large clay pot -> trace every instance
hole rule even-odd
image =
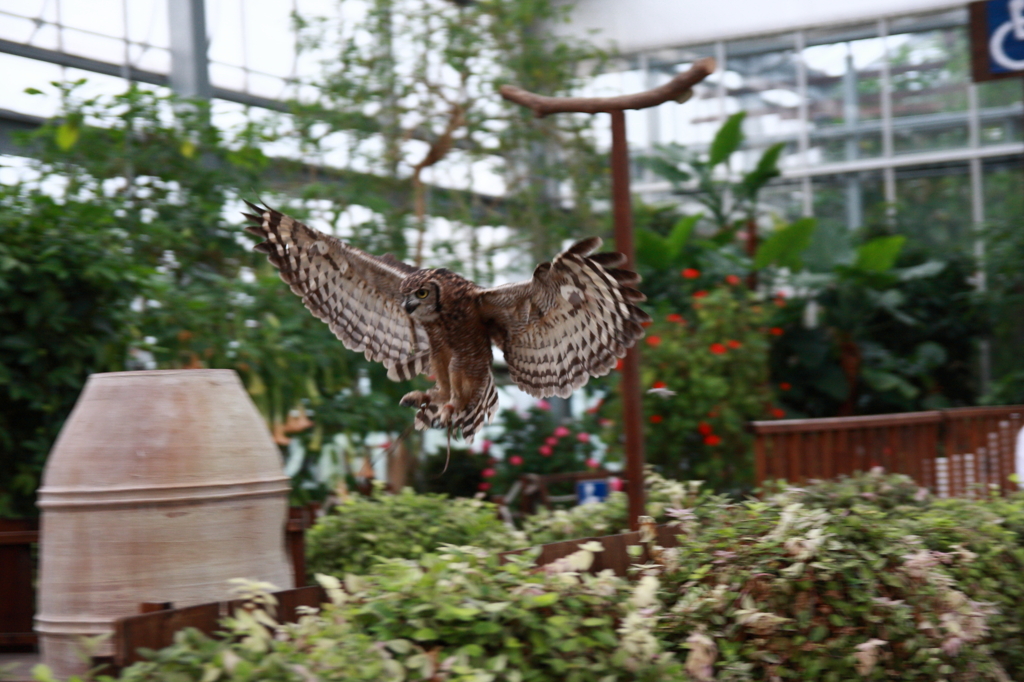
[[[175,608],[231,598],[229,579],[242,577],[268,581],[283,589],[291,587],[294,579],[287,560],[284,535],[289,487],[278,448],[236,374],[229,370],[179,370],[92,374],[48,457],[38,503],[42,511],[39,603],[36,620],[43,660],[61,678],[87,669],[79,654],[81,637],[110,633],[114,619],[137,613],[141,602],[172,602]],[[93,655],[110,655],[112,646],[106,641]]]

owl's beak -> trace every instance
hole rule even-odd
[[[407,299],[404,303],[404,307],[407,314],[412,314],[417,307],[419,306],[419,302],[413,299]]]

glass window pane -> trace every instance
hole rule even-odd
[[[744,124],[745,142],[752,146],[763,146],[782,141],[797,141],[801,125],[799,114],[800,97],[798,91],[795,49],[776,49],[765,52],[761,46],[764,41],[738,41],[726,44],[726,71],[724,81],[726,95],[725,106],[729,112],[742,110],[747,112]],[[761,157],[759,152],[752,159]]]
[[[969,70],[969,47],[966,27],[956,27],[893,35],[889,40],[894,126],[894,147],[896,154],[968,146],[968,129],[967,122]]]
[[[979,113],[981,145],[992,145],[1024,141],[1024,132],[1021,127],[1024,122],[1024,89],[1019,79],[1006,79],[1008,80],[991,81],[978,84]]]
[[[811,159],[818,162],[832,162],[877,157],[883,154],[881,130],[881,76],[885,51],[884,39],[874,37],[830,43],[825,35],[815,32],[807,32],[808,42],[815,43],[804,50],[803,55],[808,75],[808,116],[810,125]],[[854,33],[876,33],[872,25]]]

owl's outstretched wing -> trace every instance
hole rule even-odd
[[[492,340],[503,351],[513,382],[534,397],[568,396],[594,376],[606,375],[644,333],[641,324],[650,320],[649,316],[634,304],[646,299],[634,286],[641,279],[635,272],[617,268],[626,260],[622,254],[613,252],[588,255],[603,243],[596,237],[578,242],[554,259],[537,267],[531,280],[482,290],[478,293],[482,312],[493,328]]]
[[[254,223],[247,226],[247,231],[265,240],[253,248],[267,255],[269,261],[280,270],[280,275],[314,315],[328,324],[332,332],[351,350],[364,353],[368,360],[380,362],[388,369],[388,377],[393,380],[408,380],[419,374],[429,374],[430,343],[425,330],[405,313],[401,305],[400,286],[402,279],[418,270],[388,255],[376,257],[305,225],[275,210],[246,202],[254,214],[243,214]]]

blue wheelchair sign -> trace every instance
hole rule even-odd
[[[576,482],[577,496],[578,504],[585,504],[604,501],[609,496],[609,481],[600,479],[584,480]]]
[[[989,0],[986,4],[989,67],[992,74],[1024,73],[1024,0]]]

